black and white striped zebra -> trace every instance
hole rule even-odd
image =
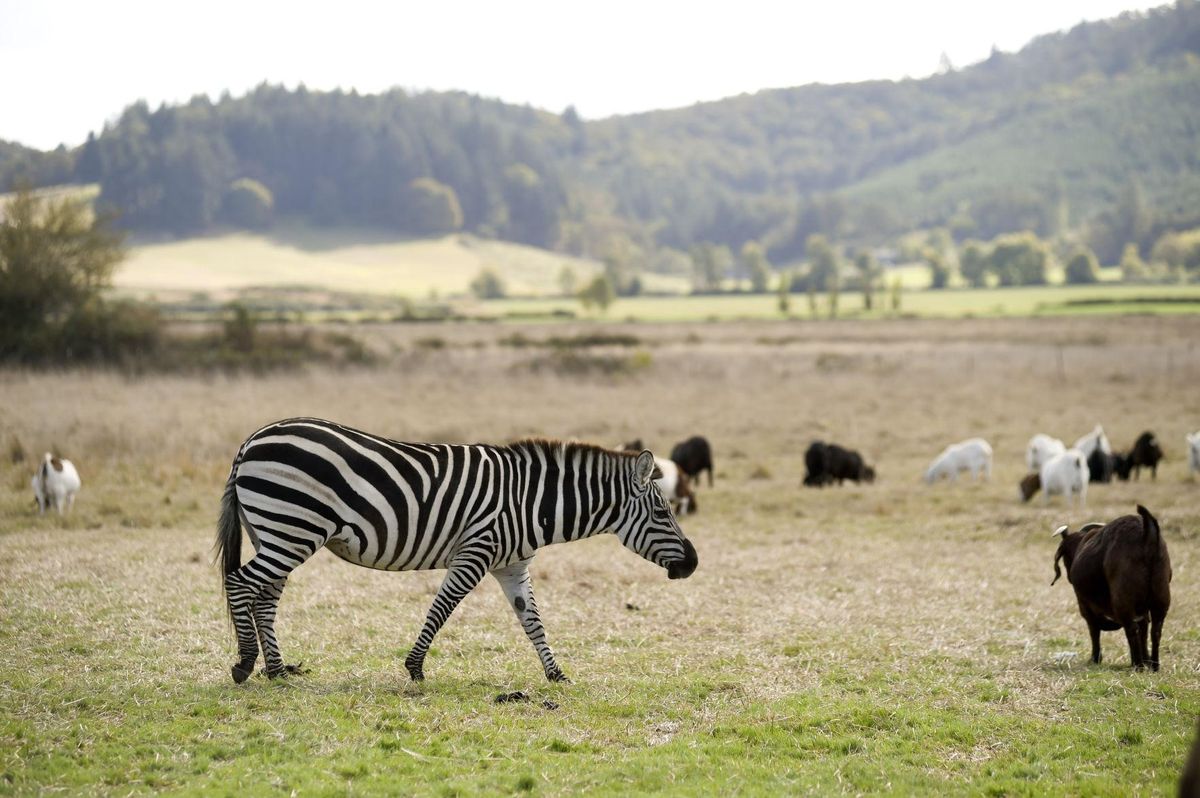
[[[682,533],[668,503],[654,483],[656,472],[651,452],[623,453],[585,444],[530,440],[503,446],[400,443],[320,419],[298,418],[273,423],[252,434],[238,450],[224,491],[216,545],[223,572],[226,598],[238,641],[239,661],[231,670],[236,683],[251,675],[261,647],[268,677],[299,670],[283,663],[274,631],[275,612],[289,573],[324,546],[347,562],[383,570],[449,569],[404,664],[414,680],[423,680],[423,662],[434,637],[461,600],[489,573],[497,579],[552,682],[565,679],[549,647],[532,593],[528,564],[539,547],[613,531],[626,547],[667,570],[670,579],[690,577],[697,565],[696,550]],[[244,526],[257,554],[241,565],[241,532]]]

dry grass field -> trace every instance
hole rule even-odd
[[[385,359],[374,369],[320,370],[263,377],[126,377],[105,373],[0,373],[0,793],[474,794],[991,794],[1171,794],[1200,712],[1200,484],[1188,477],[1183,433],[1200,427],[1200,317],[603,325],[641,341],[555,358],[537,340],[600,331],[599,326],[421,325],[356,328]],[[607,536],[547,549],[531,568],[544,621],[570,685],[545,684],[536,657],[491,579],[465,600],[433,646],[422,685],[411,685],[402,664],[442,573],[389,574],[357,569],[323,552],[292,575],[277,626],[285,657],[313,668],[305,677],[234,685],[228,675],[235,651],[210,553],[221,486],[238,443],[265,421],[301,414],[324,416],[401,439],[499,442],[531,434],[614,444],[638,435],[665,454],[674,441],[701,432],[713,443],[717,482],[698,489],[699,512],[681,522],[700,553],[696,575],[676,583]],[[1090,665],[1086,630],[1066,580],[1051,588],[1054,526],[1131,513],[1139,501],[1159,515],[1175,569],[1160,673],[1132,673],[1122,635],[1105,634],[1105,663]],[[1100,421],[1118,448],[1149,427],[1168,451],[1156,480],[1093,486],[1085,510],[1017,501],[1026,439],[1040,430],[1071,441]],[[9,464],[19,447],[31,458],[52,447],[77,462],[85,484],[69,519],[35,516],[28,486],[32,463]],[[804,448],[817,437],[860,449],[880,474],[874,485],[802,489]],[[944,444],[977,434],[991,441],[997,458],[991,483],[925,486],[918,477]],[[495,695],[524,690],[531,702],[496,705]]]
[[[560,273],[565,266],[572,269],[580,286],[601,269],[599,262],[509,242],[483,239],[465,233],[435,238],[413,239],[356,228],[315,229],[282,224],[268,234],[237,232],[173,241],[133,241],[129,259],[117,269],[113,284],[123,293],[164,297],[201,292],[226,298],[248,288],[286,288],[298,286],[356,294],[373,294],[423,299],[433,292],[443,295],[465,295],[481,269],[491,269],[501,275],[509,292],[525,296],[558,295]],[[648,287],[658,290],[686,290],[686,280],[649,274]]]

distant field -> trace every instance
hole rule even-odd
[[[402,239],[350,228],[317,232],[309,228],[286,228],[266,234],[237,233],[171,242],[133,242],[130,258],[118,269],[114,281],[117,291],[183,307],[194,306],[202,316],[230,299],[250,297],[268,307],[305,309],[311,320],[392,317],[400,300],[450,299],[461,314],[487,317],[588,316],[578,301],[560,297],[559,274],[569,265],[580,285],[600,270],[598,262],[525,246],[461,235],[419,240]],[[899,310],[892,310],[887,292],[877,293],[874,310],[866,312],[859,292],[843,292],[839,298],[839,318],[865,318],[894,316],[963,317],[1144,313],[1171,314],[1200,312],[1200,285],[1127,285],[1105,282],[1092,286],[1051,286],[1031,288],[928,290],[928,271],[920,266],[906,266],[888,271],[884,282],[899,280],[904,289]],[[691,296],[689,280],[679,276],[645,275],[646,291],[661,295],[619,299],[604,314],[592,313],[596,318],[648,321],[690,321],[782,318],[776,295]],[[509,292],[524,298],[482,302],[467,298],[470,282],[486,267],[500,273]],[[811,317],[807,295],[790,295],[789,315],[798,318]],[[818,316],[829,316],[828,295],[817,295]],[[1115,270],[1104,270],[1102,277],[1111,280]]]
[[[1200,312],[1200,285],[1175,286],[1099,284],[1092,286],[1053,286],[1029,288],[968,289],[904,291],[898,314],[941,318],[1134,313],[1175,314]],[[645,297],[618,299],[607,311],[608,318],[647,321],[690,321],[782,318],[775,295],[727,295],[713,296]],[[547,314],[557,310],[581,310],[578,303],[561,300],[503,300],[486,303],[487,310],[500,314]],[[865,312],[861,293],[842,293],[838,299],[839,317],[848,319],[895,316],[887,295],[877,295],[872,312]],[[807,295],[790,295],[790,315],[799,318],[810,318]],[[817,295],[818,317],[829,317],[828,295]]]
[[[564,266],[572,268],[580,285],[601,267],[595,261],[511,243],[458,234],[435,239],[407,239],[364,230],[342,229],[281,228],[268,234],[238,233],[158,243],[133,241],[130,259],[117,270],[113,283],[123,292],[155,296],[202,293],[221,295],[249,288],[300,286],[354,294],[372,294],[424,299],[435,293],[441,296],[467,294],[472,280],[485,268],[491,268],[503,277],[508,292],[529,295],[550,295],[559,293],[559,276]],[[653,290],[684,290],[679,279],[652,277],[647,286]]]

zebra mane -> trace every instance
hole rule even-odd
[[[593,444],[574,441],[566,441],[557,439],[529,438],[512,442],[507,446],[510,450],[522,452],[531,452],[540,450],[547,460],[555,460],[564,459],[576,453],[589,454],[627,460],[635,460],[640,453],[616,450]]]

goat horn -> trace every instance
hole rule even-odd
[[[1055,530],[1052,534],[1052,538],[1054,536],[1064,535],[1068,531],[1069,525],[1062,525]]]

